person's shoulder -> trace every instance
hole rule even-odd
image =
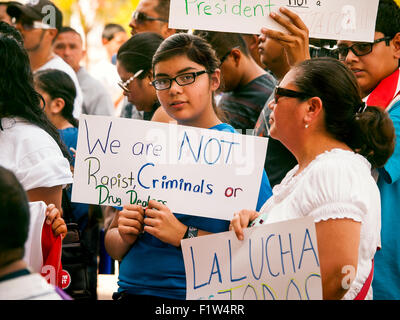
[[[355,192],[356,194],[359,189],[368,189],[376,191],[376,183],[371,172],[371,165],[366,158],[361,155],[348,150],[338,149],[334,149],[319,155],[305,170],[305,178],[306,184],[314,189],[317,187],[322,193],[333,194],[337,194],[339,189],[341,195],[350,195]]]
[[[238,88],[232,92],[232,95],[239,99],[238,101],[250,101],[255,102],[263,106],[273,92],[274,89],[277,83],[273,76],[266,72],[261,75],[255,78],[245,85]]]
[[[61,151],[57,143],[50,134],[43,129],[36,125],[24,119],[20,118],[16,118],[15,124],[11,129],[8,135],[11,142],[9,143],[14,143],[18,152],[16,151],[19,157],[24,158],[25,156],[29,156],[35,154],[41,150],[48,150],[46,151],[61,155]]]
[[[386,110],[389,114],[389,115],[393,115],[394,114],[399,115],[400,113],[400,92],[393,100],[390,105]]]
[[[42,139],[45,137],[50,137],[50,135],[44,130],[38,126],[24,119],[19,117],[13,118],[3,118],[2,121],[3,129],[7,130],[4,132],[10,132],[10,134],[17,138],[22,138],[26,140],[34,140],[38,138]]]
[[[66,70],[69,72],[71,67],[60,57],[58,55],[54,55],[54,57],[48,61],[42,66],[38,69],[40,70],[51,69],[55,69],[63,71]]]
[[[366,171],[371,172],[371,165],[366,158],[352,151],[337,148],[325,152],[319,155],[310,165],[311,171],[325,171],[331,173],[336,170],[336,173],[340,171],[346,172],[350,172],[364,174]]]
[[[77,75],[78,79],[80,84],[86,84],[91,88],[95,89],[95,88],[101,91],[105,90],[105,88],[101,82],[93,76],[83,67],[82,67],[78,70]]]
[[[267,72],[254,80],[256,80],[256,81],[264,84],[270,86],[276,86],[277,82],[276,78],[271,74],[271,73]]]
[[[54,69],[62,71],[68,74],[75,83],[76,85],[77,83],[77,76],[75,72],[69,64],[65,62],[62,58],[57,55],[56,55],[38,70]]]
[[[367,160],[360,155],[350,151],[338,149],[334,149],[318,156],[304,171],[299,174],[298,184],[300,187],[294,197],[295,201],[299,203],[300,211],[304,213],[309,212],[318,221],[333,218],[351,218],[357,221],[363,221],[365,215],[375,208],[380,198],[378,187],[371,173],[371,166]]]
[[[2,292],[7,293],[2,299],[13,300],[68,300],[68,296],[59,293],[57,289],[46,281],[40,274],[36,273],[32,273],[22,276],[6,281],[2,282]]]
[[[210,128],[209,129],[220,131],[235,133],[237,133],[237,131],[229,124],[225,123],[221,123],[217,125]]]
[[[62,135],[64,137],[77,137],[78,135],[78,128],[76,127],[71,127],[67,128],[59,130],[60,135]]]

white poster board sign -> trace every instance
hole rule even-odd
[[[169,28],[205,30],[240,33],[259,34],[262,27],[279,30],[285,30],[268,16],[272,12],[279,12],[279,7],[285,7],[299,15],[308,28],[310,37],[314,38],[373,42],[377,11],[379,0],[258,0],[171,0],[169,23]]]
[[[233,231],[187,239],[181,241],[182,250],[185,264],[188,300],[206,299],[225,300],[318,300],[322,299],[322,289],[315,226],[312,218],[302,218],[244,229],[245,236],[243,241],[238,240]]]
[[[82,115],[80,121],[72,193],[72,201],[76,202],[115,206],[122,206],[126,204],[140,204],[145,208],[150,200],[156,200],[168,206],[173,212],[229,220],[238,209],[245,208],[255,209],[257,203],[263,170],[268,139],[235,133],[139,120],[97,116]]]

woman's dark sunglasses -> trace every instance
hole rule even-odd
[[[297,98],[302,100],[306,99],[310,97],[310,95],[305,93],[292,90],[276,86],[274,92],[274,101],[276,105],[281,97],[286,97]]]

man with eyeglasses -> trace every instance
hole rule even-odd
[[[400,300],[400,238],[398,234],[400,227],[400,216],[398,206],[398,200],[400,196],[400,90],[400,72],[399,68],[400,50],[400,7],[392,0],[380,0],[377,16],[374,39],[373,43],[366,43],[346,41],[337,41],[339,59],[352,70],[360,86],[367,105],[382,107],[388,112],[395,126],[396,138],[396,144],[394,153],[383,168],[379,169],[378,185],[381,195],[381,240],[382,248],[375,254],[375,262],[374,279],[372,284],[374,299]]]
[[[77,90],[77,96],[74,102],[74,116],[78,118],[81,112],[83,99],[81,89],[76,75],[73,69],[57,55],[53,51],[53,43],[57,35],[58,31],[62,26],[62,13],[51,1],[45,0],[31,0],[25,4],[17,2],[11,2],[8,4],[7,13],[12,17],[13,23],[23,36],[24,40],[24,46],[29,56],[31,67],[33,72],[46,69],[57,69],[66,72],[74,82]]]
[[[133,35],[137,33],[144,32],[154,32],[160,34],[164,39],[175,33],[177,31],[174,29],[169,29],[168,24],[170,5],[170,0],[141,0],[136,8],[129,25],[131,29],[131,34]]]

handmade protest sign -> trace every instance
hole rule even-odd
[[[233,231],[182,240],[181,245],[185,264],[187,289],[187,299],[246,300],[254,299],[261,300],[307,300],[322,299],[322,288],[314,219],[308,218],[296,219],[244,229],[244,240],[239,241]]]
[[[310,37],[314,38],[372,42],[374,37],[375,24],[379,0],[289,0],[171,0],[169,23],[169,28],[206,30],[215,31],[259,34],[262,27],[280,30],[285,30],[268,16],[272,12],[279,12],[279,7],[285,7],[299,15],[308,28]]]
[[[173,212],[229,220],[238,208],[250,208],[255,209],[261,183],[268,139],[228,132],[138,120],[97,116],[82,115],[79,122],[79,130],[72,193],[72,201],[86,203],[115,206],[122,206],[126,204],[137,204],[147,207],[149,200],[156,200],[168,206]]]

